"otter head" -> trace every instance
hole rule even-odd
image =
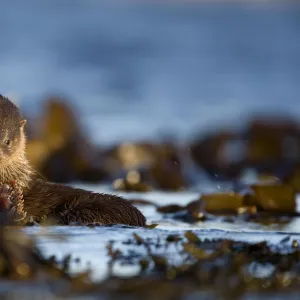
[[[8,164],[12,164],[18,160],[23,158],[25,154],[25,146],[26,141],[24,129],[26,122],[22,117],[19,110],[16,105],[12,103],[9,99],[4,97],[0,94],[0,168],[4,167]]]

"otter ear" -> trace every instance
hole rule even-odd
[[[28,121],[24,119],[24,121],[23,119],[20,123],[20,127],[23,128],[24,128],[27,122]]]

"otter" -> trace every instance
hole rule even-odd
[[[28,161],[26,155],[26,140],[25,129],[26,121],[22,116],[19,108],[6,97],[0,95],[0,184],[5,185],[15,183],[22,192],[22,206],[24,217],[29,218],[35,222],[39,223],[45,218],[54,218],[58,224],[64,225],[68,225],[72,223],[79,223],[83,225],[92,223],[109,224],[121,224],[133,226],[146,227],[146,220],[143,214],[135,207],[122,197],[113,195],[96,193],[89,191],[65,185],[49,182],[44,179],[33,170]]]

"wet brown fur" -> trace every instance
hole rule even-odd
[[[138,209],[122,198],[114,195],[102,194],[92,192],[59,184],[50,183],[43,180],[38,179],[34,182],[34,186],[24,196],[25,201],[24,203],[25,209],[33,216],[36,221],[41,221],[41,217],[48,216],[53,217],[61,224],[66,225],[75,222],[85,224],[94,222],[104,224],[124,224],[138,226],[145,226],[145,218]],[[40,202],[35,200],[40,198]]]
[[[22,188],[24,195],[24,209],[28,217],[32,216],[35,221],[40,222],[43,217],[53,217],[61,224],[66,225],[75,222],[83,224],[91,223],[110,224],[124,224],[134,226],[145,226],[146,222],[145,218],[141,212],[123,198],[113,195],[95,193],[88,191],[59,184],[51,183],[39,178],[27,161],[25,154],[26,138],[24,132],[24,126],[26,122],[23,120],[17,107],[6,98],[0,95],[0,130],[12,132],[10,137],[14,140],[13,147],[8,151],[4,146],[2,151],[5,159],[1,158],[0,163],[0,183],[9,183],[15,179]]]

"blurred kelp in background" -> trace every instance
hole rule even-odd
[[[99,183],[118,179],[118,176],[123,176],[124,183],[119,181],[114,186],[135,190],[134,185],[138,191],[143,186],[147,191],[150,187],[165,190],[179,190],[188,188],[194,182],[192,174],[204,172],[213,180],[238,180],[248,169],[253,170],[261,177],[268,175],[290,183],[294,188],[299,189],[297,178],[300,160],[300,129],[298,121],[285,115],[255,115],[238,130],[215,126],[215,130],[200,134],[185,143],[168,138],[164,138],[134,142],[126,141],[121,141],[113,146],[103,146],[93,143],[90,139],[88,134],[81,126],[79,114],[69,103],[60,98],[53,97],[46,101],[46,105],[40,120],[34,120],[38,131],[31,130],[27,151],[29,159],[36,169],[51,181],[64,182],[81,181]],[[143,181],[146,185],[135,185]],[[189,172],[190,167],[194,172]]]
[[[254,2],[216,1],[130,1],[114,2],[89,0],[83,1],[26,1],[2,2],[0,65],[1,93],[13,96],[29,121],[27,154],[30,162],[41,175],[54,182],[92,184],[95,188],[105,183],[113,193],[139,192],[138,197],[127,200],[143,208],[151,207],[164,220],[173,220],[179,231],[185,223],[193,225],[212,222],[241,224],[247,229],[249,224],[284,225],[298,218],[297,198],[300,188],[300,108],[299,104],[300,54],[300,9],[298,1]],[[106,248],[112,264],[137,265],[141,272],[135,277],[122,278],[112,273],[102,284],[91,283],[89,273],[72,274],[68,272],[70,255],[58,263],[55,258],[45,259],[35,242],[12,226],[0,227],[0,279],[30,280],[38,284],[43,277],[47,293],[51,282],[51,292],[68,297],[81,294],[96,296],[167,299],[206,296],[234,299],[246,293],[267,293],[296,291],[298,284],[299,241],[286,238],[274,248],[265,243],[235,242],[223,239],[205,240],[191,232],[171,234],[162,238],[162,231],[155,231],[156,224],[148,224],[154,235],[149,240],[134,233],[132,239],[121,242],[133,249],[127,253],[113,246],[113,240]],[[167,204],[164,197],[155,202],[150,199],[156,191],[175,192],[196,191],[197,195],[192,201]],[[8,199],[4,187],[0,187],[1,223],[8,224],[6,208]],[[174,265],[164,250],[172,247],[181,260]],[[214,187],[212,192],[205,192],[207,183]],[[99,224],[90,224],[92,233]],[[119,227],[122,238],[126,228]],[[163,248],[163,255],[155,253]],[[11,230],[19,233],[12,237]]]

